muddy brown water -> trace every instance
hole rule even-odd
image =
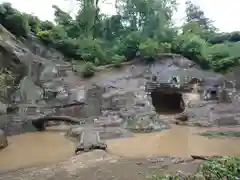
[[[113,154],[128,157],[141,158],[166,155],[187,157],[191,154],[208,155],[240,155],[240,138],[217,138],[211,139],[197,135],[198,132],[202,132],[202,129],[190,127],[175,126],[170,129],[161,132],[146,134],[137,134],[133,137],[129,138],[108,140],[107,142],[109,151]],[[55,131],[50,131],[46,132],[36,132],[23,134],[9,137],[9,146],[1,151],[0,152],[0,172],[21,168],[49,164],[65,160],[73,155],[75,144],[66,138],[63,132]]]

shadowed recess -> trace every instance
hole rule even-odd
[[[184,111],[184,102],[182,98],[182,94],[181,93],[173,92],[156,91],[158,90],[151,92],[152,103],[155,108],[156,112],[161,113],[180,113]]]

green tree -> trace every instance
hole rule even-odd
[[[5,23],[5,27],[9,30],[14,34],[17,36],[27,37],[26,36],[28,35],[30,29],[28,23],[27,19],[25,19],[23,15],[20,13],[14,13],[16,14],[9,15],[5,18],[6,22]]]
[[[53,23],[49,21],[42,21],[40,24],[40,29],[44,31],[45,30],[51,30],[55,28],[53,27],[55,27]]]
[[[180,36],[173,42],[172,51],[178,54],[181,54],[186,57],[194,61],[200,65],[204,68],[208,68],[209,66],[209,62],[207,61],[206,54],[207,44],[205,40],[198,36],[193,34],[186,34],[181,36]]]
[[[225,72],[233,67],[238,65],[240,33],[238,31],[229,33],[216,33],[217,29],[214,26],[212,20],[206,17],[200,7],[188,1],[186,3],[186,21],[181,28],[176,28],[173,23],[172,18],[173,13],[176,9],[176,0],[116,0],[116,14],[109,16],[101,12],[99,6],[101,0],[78,0],[79,10],[75,17],[64,11],[57,6],[53,6],[55,17],[55,23],[48,21],[42,21],[33,15],[19,12],[8,3],[4,3],[0,5],[0,21],[3,26],[17,36],[27,37],[30,31],[34,34],[45,44],[62,52],[68,59],[72,59],[84,61],[91,63],[95,66],[112,63],[119,67],[122,61],[128,61],[134,59],[136,55],[147,57],[152,60],[160,53],[178,53],[198,63],[205,68],[209,66],[215,70]]]
[[[36,34],[40,31],[40,24],[41,22],[38,17],[35,16],[30,14],[23,13],[24,17],[24,19],[25,17],[29,25],[31,31]]]
[[[192,22],[194,21],[198,23],[202,29],[206,30],[210,32],[215,32],[217,30],[216,27],[213,26],[213,21],[205,16],[204,11],[202,11],[200,7],[194,4],[190,1],[189,0],[185,2],[186,6],[186,11],[185,9],[186,15],[186,22]]]
[[[81,29],[84,36],[95,38],[94,30],[99,20],[99,15],[100,11],[99,4],[99,0],[78,0],[78,1],[80,4],[80,9],[76,17],[77,24],[78,24]]]

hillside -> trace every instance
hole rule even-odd
[[[205,16],[204,12],[197,5],[193,4],[189,1],[186,2],[186,20],[182,27],[176,27],[172,21],[172,15],[177,7],[175,0],[159,1],[150,1],[146,3],[142,0],[129,2],[125,0],[121,0],[117,2],[117,14],[110,16],[100,12],[98,1],[87,4],[83,3],[76,17],[72,18],[68,13],[63,11],[58,6],[53,6],[55,13],[55,24],[48,21],[42,21],[37,17],[19,11],[11,7],[10,3],[3,3],[0,7],[1,24],[16,36],[21,38],[26,46],[32,51],[43,57],[55,59],[57,57],[62,57],[53,49],[56,49],[62,53],[68,61],[72,61],[76,63],[89,62],[86,71],[92,71],[86,75],[92,75],[95,66],[104,65],[113,63],[118,67],[120,62],[132,60],[134,57],[139,56],[148,61],[155,59],[156,55],[160,53],[175,53],[180,54],[197,63],[203,68],[210,68],[219,72],[228,72],[234,67],[239,66],[239,59],[240,55],[238,50],[240,46],[240,32],[220,33],[212,20]],[[46,48],[40,48],[35,43],[40,44],[44,44]],[[48,51],[42,49],[47,49]]]
[[[25,80],[28,75],[31,80],[29,80],[33,82],[32,86],[36,86],[33,84],[38,82],[39,80],[44,81],[44,76],[40,74],[47,68],[45,67],[56,67],[59,69],[70,66],[69,64],[62,59],[63,55],[55,50],[46,48],[46,47],[34,39],[32,40],[21,39],[17,38],[2,26],[0,26],[0,42],[1,56],[0,61],[1,67],[0,65],[1,75],[1,92],[0,90],[1,102],[7,104],[11,104],[14,93],[18,91],[24,91],[21,88],[21,83],[22,85],[24,78]],[[35,46],[35,51],[33,50],[32,46]],[[33,87],[28,90],[34,90]]]

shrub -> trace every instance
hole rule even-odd
[[[178,179],[187,180],[221,180],[225,179],[230,180],[235,180],[239,179],[240,175],[240,157],[221,157],[219,158],[215,158],[211,160],[207,161],[206,161],[201,165],[196,173],[192,175],[185,175],[182,173],[178,173],[177,175],[165,176],[161,177],[155,176],[151,179],[156,180],[180,180]]]
[[[198,173],[202,175],[206,180],[217,179],[223,179],[234,180],[239,179],[240,175],[240,157],[222,157],[220,158],[216,158],[210,161],[207,161],[202,164],[198,170]]]
[[[37,37],[45,44],[51,44],[53,42],[52,37],[52,31],[48,30],[44,31],[40,31],[37,33]]]
[[[139,47],[139,51],[140,55],[150,60],[153,60],[154,59],[154,55],[155,57],[159,51],[159,46],[158,42],[154,40],[149,38],[148,40],[147,38],[147,40],[140,43]]]
[[[90,77],[94,75],[96,69],[93,63],[91,62],[87,62],[83,67],[81,71],[82,76],[88,78],[86,77]]]
[[[170,53],[171,51],[171,47],[172,47],[170,43],[160,43],[159,46],[159,52],[164,53]]]
[[[27,20],[31,31],[36,34],[40,31],[40,19],[39,21],[38,17],[31,15],[32,14],[23,13],[24,16]]]
[[[53,23],[49,21],[44,21],[40,23],[40,29],[44,31],[47,30],[51,30],[55,28],[53,27],[55,27]]]
[[[77,54],[81,56],[83,60],[89,61],[90,62],[95,63],[95,60],[98,59],[98,61],[103,63],[103,65],[105,60],[106,62],[106,54],[103,52],[105,52],[102,48],[102,41],[98,39],[87,38],[83,38],[78,40],[78,47]]]
[[[17,36],[27,37],[28,34],[30,30],[30,27],[29,27],[27,19],[20,13],[17,13],[10,15],[6,17],[6,20],[4,26],[11,32]]]
[[[86,53],[82,53],[81,56],[84,61],[93,62],[94,62],[95,57],[93,57],[95,56],[87,52]]]
[[[191,60],[192,60],[197,63],[203,68],[208,68],[209,65],[206,56],[206,52],[207,44],[205,40],[193,34],[187,34],[179,37],[173,42],[172,51],[175,53],[181,54]]]
[[[229,41],[230,42],[239,42],[240,40],[240,32],[232,32],[230,33],[219,33],[215,34],[208,39],[208,42],[212,44],[217,44],[224,43]]]
[[[211,68],[219,72],[226,72],[233,67],[239,65],[240,54],[239,50],[240,46],[240,42],[233,43],[229,42],[224,44],[219,44],[213,45],[209,47],[206,54],[210,64]]]
[[[133,32],[126,36],[123,36],[117,39],[114,43],[113,49],[112,49],[114,53],[120,55],[125,56],[126,60],[132,60],[136,55],[138,51],[139,46],[140,38],[139,32]]]
[[[120,68],[122,65],[123,60],[124,62],[124,56],[116,55],[112,57],[112,63],[115,68]]]

